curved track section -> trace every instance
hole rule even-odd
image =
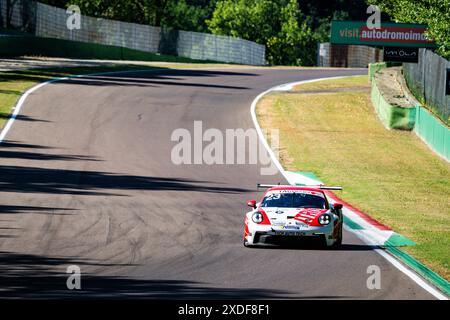
[[[255,189],[256,182],[283,182],[283,176],[260,177],[259,165],[173,165],[170,157],[174,142],[169,138],[177,127],[192,130],[194,121],[201,120],[204,128],[231,129],[253,127],[249,109],[251,102],[260,92],[281,83],[333,76],[364,74],[366,70],[225,69],[221,70],[163,70],[115,75],[90,76],[52,83],[37,90],[28,97],[19,116],[0,147],[0,297],[79,297],[235,298],[433,298],[389,263],[350,233],[344,233],[344,246],[339,250],[321,250],[311,247],[284,249],[247,249],[242,246],[243,218],[246,200],[262,196]],[[82,292],[69,291],[66,287],[66,267],[76,264],[82,269]],[[381,290],[369,290],[366,285],[368,265],[378,265],[381,270]]]

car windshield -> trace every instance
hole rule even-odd
[[[309,194],[296,192],[290,193],[274,193],[270,194],[264,198],[262,202],[261,207],[279,207],[304,208],[310,208],[327,209],[327,203],[323,197]]]

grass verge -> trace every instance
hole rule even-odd
[[[369,93],[370,87],[366,76],[322,81],[297,86],[294,93],[273,93],[266,96],[258,103],[257,114],[262,128],[280,128],[281,161],[285,168],[292,171],[313,171],[324,182],[331,185],[342,185],[345,189],[340,195],[346,200],[386,225],[416,242],[417,246],[407,247],[403,249],[445,278],[450,279],[450,165],[437,157],[411,132],[386,130],[378,119],[371,103]]]

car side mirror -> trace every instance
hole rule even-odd
[[[337,210],[339,210],[343,208],[343,205],[340,203],[334,203],[333,208]]]
[[[256,208],[256,200],[249,200],[246,202],[247,206],[254,208]]]

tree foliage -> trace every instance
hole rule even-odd
[[[211,16],[215,6],[215,1],[210,1],[206,0],[202,1],[174,0],[169,1],[164,9],[161,25],[175,29],[200,32],[209,32],[205,21]]]
[[[282,65],[314,65],[316,56],[316,38],[310,26],[311,21],[301,14],[295,0],[290,0],[286,7],[281,9],[281,29],[277,35],[270,37],[267,43],[268,55],[268,63]]]
[[[65,8],[71,5],[79,5],[82,14],[90,16],[149,25],[160,26],[176,29],[203,32],[207,31],[205,20],[210,17],[214,9],[215,4],[215,0],[117,0],[39,0],[50,5]]]
[[[280,5],[286,1],[256,0],[223,0],[217,2],[215,10],[211,19],[206,22],[210,30],[216,34],[228,35],[236,37],[240,37],[260,43],[265,43],[273,34],[275,30],[280,30]]]
[[[71,5],[75,5],[79,6],[82,14],[84,15],[108,19],[121,20],[119,21],[133,22],[143,24],[153,24],[156,22],[158,13],[160,9],[156,10],[158,6],[165,3],[165,0],[160,1],[150,0],[81,0],[39,0],[42,2],[54,6],[65,8]]]
[[[301,65],[310,65],[314,63],[316,47],[314,35],[310,26],[310,20],[305,17],[298,8],[297,0],[222,0],[217,2],[216,7],[211,19],[206,22],[211,32],[215,34],[226,35],[248,39],[267,46],[267,59],[269,63],[274,64]]]
[[[429,25],[428,34],[439,46],[437,51],[443,56],[450,60],[450,0],[418,0],[414,1],[406,0],[368,0],[368,4],[375,4],[379,6],[381,10],[389,14],[392,19],[397,22],[412,23],[420,23]]]

